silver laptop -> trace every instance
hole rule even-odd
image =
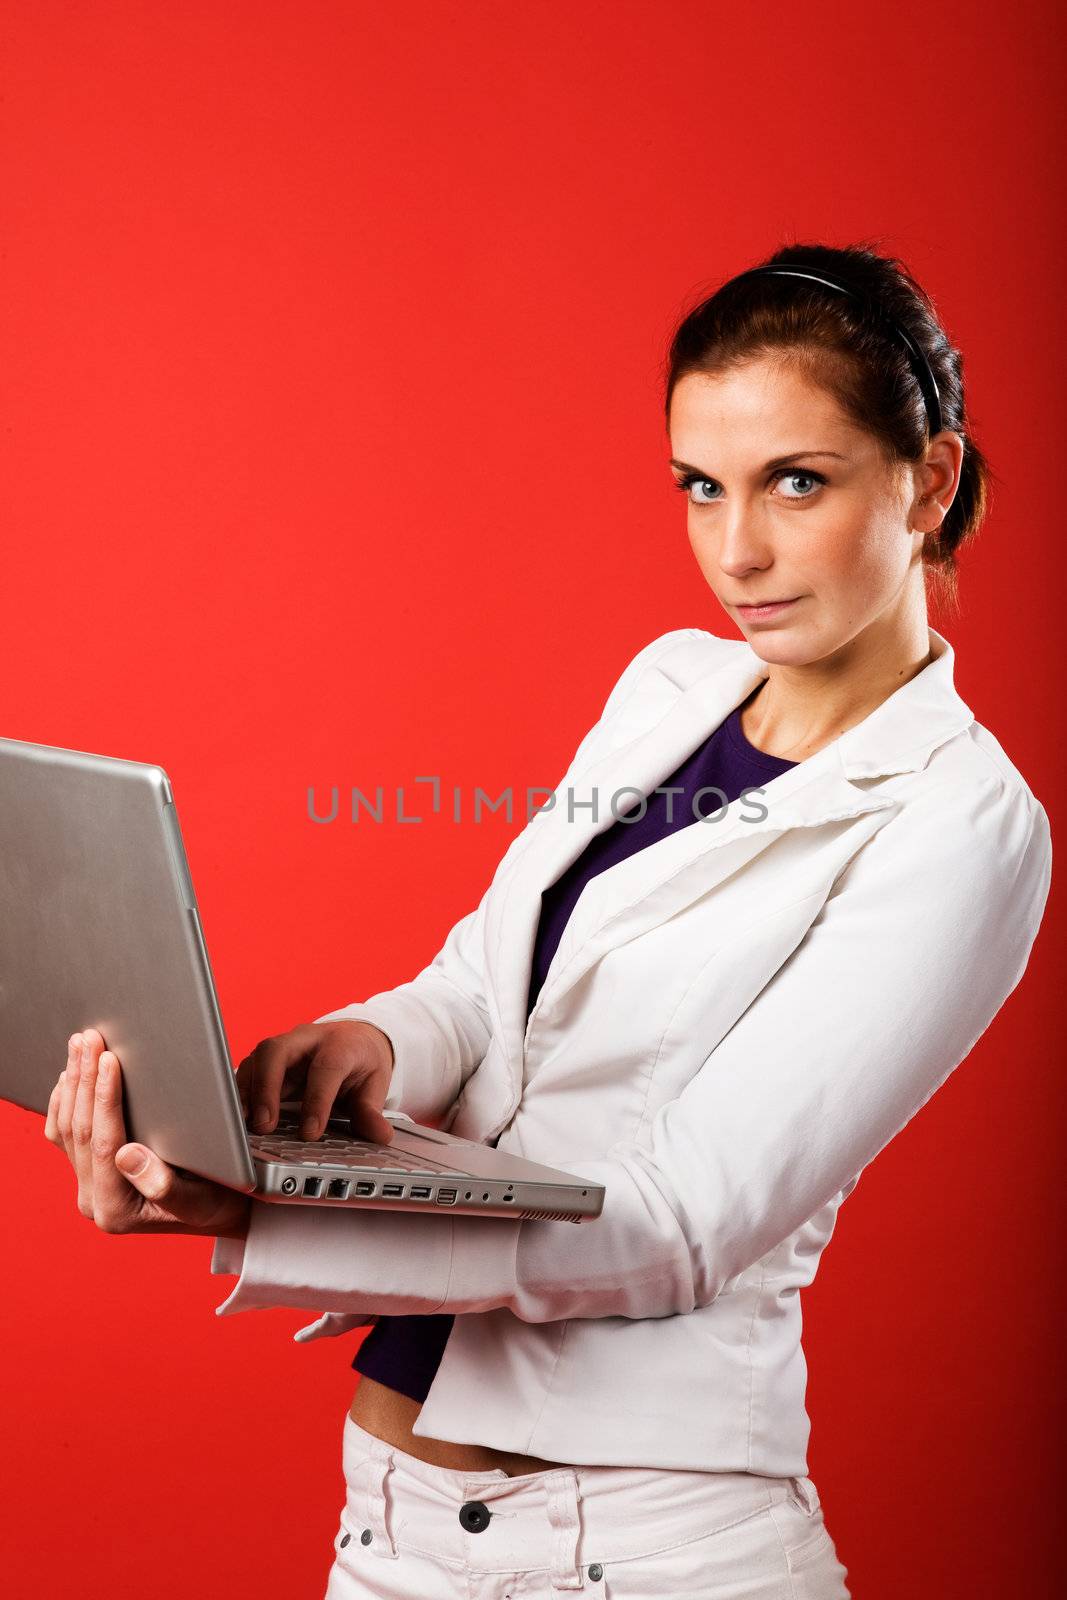
[[[603,1208],[604,1188],[581,1178],[386,1112],[395,1128],[387,1146],[351,1136],[349,1118],[333,1117],[321,1138],[309,1143],[299,1138],[296,1103],[282,1104],[283,1120],[271,1134],[251,1134],[245,1124],[170,783],[161,767],[0,737],[0,1097],[43,1114],[65,1058],[70,1033],[94,1026],[122,1064],[127,1132],[174,1166],[269,1201],[573,1221],[595,1218]]]

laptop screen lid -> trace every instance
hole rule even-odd
[[[122,1063],[127,1131],[171,1164],[240,1190],[252,1191],[256,1180],[192,884],[184,867],[180,830],[167,773],[158,766],[0,737],[0,1097],[43,1114],[67,1055],[68,1036],[84,1027],[95,1026]]]

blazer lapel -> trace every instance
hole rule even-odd
[[[921,767],[935,746],[974,718],[952,687],[953,654],[949,642],[930,629],[936,659],[849,732],[773,780],[759,797],[735,800],[713,820],[688,825],[592,879],[576,907],[528,1022],[526,999],[543,889],[557,880],[595,835],[613,824],[612,795],[634,789],[646,794],[667,778],[767,674],[767,666],[743,641],[724,665],[718,640],[714,663],[682,691],[659,720],[626,743],[603,754],[555,794],[555,805],[537,817],[499,890],[487,905],[486,956],[497,1013],[499,1045],[506,1057],[515,1098],[521,1091],[524,1048],[529,1025],[543,1008],[557,1002],[609,950],[657,925],[749,864],[781,833],[898,807],[899,801],[870,793],[851,780]],[[636,802],[633,793],[622,793],[615,803],[620,812]],[[753,819],[757,799],[767,816]]]

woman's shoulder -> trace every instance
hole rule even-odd
[[[1009,755],[1001,742],[986,725],[975,718],[954,737],[933,752],[928,765],[929,780],[945,796],[954,795],[965,802],[968,796],[990,796],[1001,805],[1025,811],[1036,810],[1044,815],[1044,808],[1020,769]]]
[[[888,783],[900,786],[895,797],[902,802],[900,812],[883,834],[883,846],[908,863],[916,883],[929,890],[944,916],[967,915],[967,907],[998,905],[1011,921],[1036,928],[1040,923],[1051,880],[1053,850],[1048,815],[1024,776],[989,729],[976,719],[934,750],[924,768]]]
[[[718,663],[724,663],[747,648],[745,642],[721,637],[696,627],[681,627],[658,635],[642,646],[626,663],[614,686],[612,700],[620,699],[641,679],[654,672],[670,679],[675,686],[684,689]]]

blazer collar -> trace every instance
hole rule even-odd
[[[813,827],[899,806],[899,801],[858,786],[857,781],[922,770],[935,749],[970,724],[975,716],[954,688],[954,652],[946,637],[929,627],[932,660],[856,726],[773,780],[761,798],[768,815],[752,821],[752,800],[735,800],[717,820],[684,827],[592,880],[578,902],[531,1016],[559,1000],[608,950],[666,919],[731,876],[786,829]],[[536,815],[497,895],[489,898],[485,948],[501,1043],[511,1066],[515,1104],[521,1089],[523,1052],[528,1029],[526,999],[542,890],[557,880],[595,834],[613,824],[612,796],[621,789],[653,790],[768,676],[768,667],[746,642],[708,640],[709,664],[670,703],[667,710],[628,741],[608,749],[556,791],[554,805]],[[634,802],[629,794],[616,802],[619,810]]]
[[[923,769],[935,749],[974,721],[974,713],[954,688],[955,653],[947,638],[928,626],[929,645],[935,659],[838,740],[843,771],[848,779],[894,775]]]

